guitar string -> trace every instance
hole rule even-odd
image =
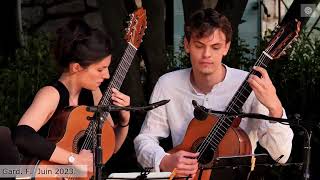
[[[240,97],[244,97],[247,98],[250,94],[252,90],[248,85],[247,83],[243,83],[241,87],[243,88],[239,90],[235,96],[234,100],[236,100],[244,105],[245,99],[243,103],[240,99]],[[229,127],[232,123],[232,120],[226,116],[222,116],[222,120],[219,125],[217,123],[216,135],[220,135],[220,138],[219,136],[217,137],[222,139],[224,135],[223,131],[221,134],[221,126],[225,128],[224,129],[226,132],[228,128],[224,127],[224,123],[228,125]],[[235,101],[231,101],[229,105],[227,110],[228,112],[232,112],[237,113],[238,111],[233,108],[239,109],[240,108],[236,102]],[[216,146],[219,144],[216,139],[212,139],[211,137],[208,142],[215,145]],[[244,91],[247,94],[245,95],[244,96]],[[253,74],[251,71],[249,74]],[[217,141],[212,141],[212,140],[216,140]],[[256,64],[260,64],[259,62]],[[228,123],[227,121],[228,119]]]
[[[223,128],[223,123],[226,123],[226,119],[228,120],[231,125],[232,121],[225,116],[227,115],[222,115],[224,116],[220,116],[219,120],[217,123],[217,125],[212,128],[210,133],[209,134],[209,135],[203,142],[199,148],[200,153],[199,158],[201,158],[207,147],[212,143],[216,146],[215,147],[216,149],[219,143],[220,142],[216,143],[211,141],[212,137],[216,135],[219,130],[221,131],[221,125]],[[245,87],[247,85],[247,81],[244,81],[238,92],[237,93],[235,97],[235,99],[239,99],[239,96],[243,94],[243,90],[246,88],[241,88],[241,87]],[[235,111],[236,112],[232,107],[234,104],[233,100],[229,105],[227,109],[227,113],[228,112],[231,110]],[[261,55],[256,64],[259,65],[265,58],[262,56]],[[248,74],[250,74],[254,71],[250,70],[252,71]],[[224,137],[220,137],[221,139]],[[227,129],[225,128],[224,128],[225,130]],[[230,126],[229,123],[228,125]]]
[[[95,129],[97,128],[97,124],[94,120],[89,123],[89,127],[87,129],[89,132],[86,137],[84,142],[82,145],[81,150],[84,149],[90,149],[92,150],[94,148],[93,143],[93,137],[96,137],[92,134],[96,134],[96,133]],[[111,88],[108,88],[107,91],[107,95],[102,98],[101,104],[105,104],[109,102],[106,97],[111,97]],[[111,87],[119,87],[120,85],[119,81],[111,81],[110,86]],[[119,77],[118,76],[117,74],[121,71],[118,71],[119,68],[122,68],[123,65],[120,63],[118,68],[117,69],[114,77]],[[131,53],[135,53],[135,49],[133,48],[128,48],[128,52]],[[128,57],[125,52],[124,60],[128,58]],[[103,113],[105,116],[104,120],[106,117],[107,119],[107,114],[109,113]],[[126,64],[128,66],[130,66],[131,62]],[[70,178],[69,176],[69,179],[73,179],[75,178]],[[130,47],[130,46],[131,45],[127,46]],[[133,57],[135,56],[130,56]],[[118,78],[114,78],[116,79]]]
[[[199,150],[201,154],[200,156],[199,154],[199,157],[200,159],[204,151],[208,145],[209,144],[205,144],[206,141],[209,141],[206,139],[212,138],[212,134],[211,133],[215,133],[215,131],[217,131],[214,126],[214,128],[212,128],[210,133],[209,132],[209,136],[204,140],[204,143],[202,143],[199,148],[201,150]],[[221,129],[219,127],[223,125],[221,124],[225,122],[226,115],[224,115],[220,117],[217,125],[217,129]],[[261,56],[260,56],[257,62],[256,63],[258,67],[260,65],[264,63],[262,63],[265,59],[265,57]],[[236,96],[235,99],[238,99],[240,95],[243,95],[242,92],[242,90],[248,90],[244,88],[244,89],[240,89],[241,91],[237,94],[235,95],[239,95],[238,97]],[[247,83],[246,81],[242,84],[247,85]],[[230,105],[232,105],[233,102],[230,102],[232,103],[227,107],[230,108]],[[252,69],[249,74],[250,74],[254,71]],[[234,112],[238,112],[236,111],[235,110],[231,108]],[[273,45],[268,49],[266,50],[268,51]],[[218,144],[215,144],[215,146],[218,146],[219,142]],[[227,108],[227,111],[231,110],[230,109],[228,110]],[[209,143],[212,142],[211,140]],[[205,145],[205,148],[204,146]]]
[[[90,144],[93,140],[92,141],[93,136],[91,135],[95,134],[95,129],[97,128],[97,124],[95,121],[91,121],[89,125],[91,125],[89,128],[89,133],[86,138],[81,149],[85,149],[89,148]],[[117,68],[115,75],[113,79],[110,84],[110,87],[119,87],[120,85],[121,84],[117,81],[114,81],[115,78],[116,80],[119,76],[119,70],[123,65],[120,63],[123,62],[128,58],[127,54],[129,53],[134,53],[133,48],[130,49],[130,45],[129,45],[126,51],[122,61],[120,62],[119,67],[120,68]],[[100,104],[110,104],[107,97],[111,97],[111,88],[108,88],[107,91],[107,95],[103,97],[103,98]],[[110,113],[103,113],[105,116]],[[103,117],[104,119],[108,117]],[[127,52],[128,49],[128,53]]]
[[[112,85],[116,83],[118,83],[118,85],[117,84],[110,87],[120,86],[125,77],[126,76],[121,76],[121,73],[126,73],[130,66],[136,52],[137,51],[135,47],[132,45],[128,43],[128,48],[127,46],[126,52],[123,57],[119,65],[119,68],[116,69],[116,75],[118,76],[114,76],[113,80],[111,82]],[[92,134],[95,134],[95,132],[94,130],[96,129],[97,125],[96,123],[90,123],[91,127],[92,127],[88,135],[89,135],[88,142],[86,139],[86,142],[84,144],[86,145],[91,142],[92,142],[91,138]],[[105,97],[109,97],[108,96],[104,96],[102,100],[102,103],[104,103],[109,100]],[[121,78],[114,78],[117,77],[120,75],[122,79],[122,81],[116,81]],[[103,113],[105,119],[109,113]],[[129,61],[125,61],[125,59],[127,59],[130,58]],[[108,93],[112,93],[111,92],[110,88]],[[126,68],[123,68],[123,65],[128,65],[124,67]],[[109,96],[110,98],[110,94],[108,94]],[[84,147],[80,148],[83,149],[83,148]],[[93,130],[94,132],[92,132]],[[127,53],[128,52],[130,53]],[[128,57],[129,56],[131,57]]]
[[[219,120],[216,125],[212,128],[210,133],[209,134],[201,144],[198,150],[200,153],[198,157],[198,161],[202,157],[204,153],[208,146],[214,144],[214,145],[216,149],[219,143],[219,142],[216,144],[209,139],[212,139],[217,134],[219,130],[221,131],[220,127],[222,126],[223,128],[223,122],[224,124],[226,119],[230,121],[225,115],[219,117]],[[262,54],[259,58],[257,62],[256,61],[256,66],[260,66],[260,65],[264,63],[262,62],[268,58]],[[235,97],[235,99],[239,100],[239,98],[242,94],[243,97],[243,91],[245,90],[249,91],[245,88],[240,88]],[[232,110],[236,112],[232,107],[232,105],[235,105],[233,101],[232,101],[229,106],[228,105],[227,112],[228,112]],[[248,85],[247,81],[245,81],[244,81],[241,87],[244,87]],[[255,71],[251,70],[246,79],[247,80],[248,76],[254,72]],[[221,137],[220,138],[222,139],[224,135]],[[226,129],[225,127],[224,129]]]
[[[199,160],[202,156],[202,155],[205,151],[205,150],[208,146],[210,142],[212,143],[212,141],[211,140],[207,145],[206,142],[209,136],[211,138],[213,137],[211,136],[215,134],[212,134],[211,133],[215,133],[216,130],[217,132],[219,128],[220,131],[220,125],[221,127],[223,122],[224,124],[226,116],[224,115],[220,117],[217,125],[217,129],[215,129],[215,127],[211,129],[211,130],[210,134],[209,135],[200,146],[199,148],[200,154],[198,157]],[[260,65],[264,63],[262,63],[265,59],[265,57],[261,56],[260,56],[256,64],[257,64],[258,67]],[[242,92],[241,91],[236,95],[240,95],[237,97],[237,96],[234,98],[238,99],[241,94],[242,96]],[[272,45],[265,51],[269,51],[273,45]],[[244,85],[248,85],[246,83],[248,82],[245,82]],[[231,110],[232,110],[236,112],[235,110],[231,108]],[[219,142],[218,144],[215,144],[215,146],[218,146]],[[252,72],[252,69],[251,72],[249,74],[253,73]],[[227,108],[227,111],[230,111],[230,109],[228,110]],[[243,90],[245,89],[241,89],[239,90]],[[232,104],[233,103],[229,104],[232,105]],[[230,108],[230,106],[227,107]],[[219,123],[220,122],[222,123]]]
[[[94,120],[89,123],[89,127],[87,129],[87,135],[83,144],[82,145],[81,150],[84,149],[89,149],[93,150],[93,149],[95,145],[93,145],[93,137],[94,139],[96,133],[95,129],[97,128],[97,124]],[[117,79],[119,76],[117,74],[122,71],[119,70],[121,70],[124,72],[123,70],[127,67],[123,68],[123,65],[129,66],[127,68],[128,70],[131,63],[134,56],[134,55],[129,57],[128,55],[130,55],[129,53],[135,54],[136,50],[136,49],[131,47],[131,45],[128,45],[128,52],[126,49],[126,52],[122,61],[123,62],[125,61],[126,63],[119,64],[119,68],[117,68],[114,78],[115,79]],[[107,91],[107,95],[102,98],[101,104],[105,104],[109,102],[107,97],[111,97],[111,88],[108,88]],[[120,87],[121,83],[122,82],[116,81],[111,81],[110,86],[111,87]],[[103,113],[105,119],[107,118],[107,114],[110,114],[108,113]],[[126,59],[129,59],[127,58],[131,58],[131,61],[127,63]],[[124,77],[120,77],[123,78],[124,80]],[[72,179],[74,178],[69,178]]]
[[[230,120],[226,118],[226,115],[224,115],[217,118],[219,119],[216,125],[212,128],[210,133],[209,134],[201,144],[198,150],[199,153],[200,151],[199,157],[198,155],[198,160],[200,160],[204,154],[205,151],[212,142],[211,139],[215,136],[216,136],[217,132],[220,130],[220,126],[224,126],[222,124],[227,120],[225,119]],[[233,105],[232,102],[231,103],[228,107],[226,111],[228,112],[230,111],[230,107]],[[240,88],[236,95],[239,93],[239,94],[243,93],[241,92],[242,88],[241,88]],[[219,142],[217,143],[213,143],[216,149],[219,143]],[[245,81],[241,87],[242,87],[246,84]],[[239,97],[235,96],[235,100],[236,99]],[[248,73],[251,74],[251,73],[252,72]],[[258,61],[259,63],[259,60]],[[246,79],[247,81],[247,78]]]

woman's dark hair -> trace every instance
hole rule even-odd
[[[81,66],[86,67],[94,63],[98,62],[111,54],[111,38],[100,30],[91,28],[86,22],[80,19],[72,19],[67,23],[63,26],[57,30],[57,40],[54,54],[57,62],[60,67],[64,69],[67,68],[70,63],[79,63]]]
[[[227,18],[213,9],[209,8],[205,9],[203,9],[195,11],[190,17],[188,22],[190,23],[186,24],[185,25],[185,37],[189,42],[192,34],[199,38],[205,37],[211,35],[215,30],[219,29],[225,34],[226,38],[226,42],[230,42],[232,37],[232,29],[231,24]]]

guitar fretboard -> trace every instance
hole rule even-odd
[[[106,106],[111,105],[110,99],[112,93],[111,88],[115,88],[119,90],[128,71],[137,50],[133,45],[129,43],[115,72],[110,82],[99,103],[99,105],[103,105]],[[80,149],[93,149],[95,146],[93,139],[94,138],[96,137],[96,133],[97,123],[94,119],[93,121],[91,121],[86,131],[87,136],[85,142],[87,142],[88,143],[84,143],[82,148]],[[109,114],[109,112],[101,112],[100,116],[104,122]],[[96,114],[94,114],[94,117],[96,117]]]
[[[208,135],[204,140],[197,151],[201,153],[198,158],[199,160],[203,154],[204,156],[204,152],[207,148],[211,148],[211,150],[216,151],[217,148],[222,139],[225,135],[227,131],[232,124],[233,120],[233,118],[228,117],[225,115],[221,115],[223,116],[219,116],[219,119],[216,124],[210,131]],[[249,96],[252,91],[252,90],[247,81],[247,80],[251,74],[261,76],[259,75],[261,74],[254,70],[251,70],[248,75],[240,86],[230,102],[229,103],[225,111],[227,112],[234,113],[239,113],[243,105]],[[259,58],[255,65],[261,67],[266,68],[272,59],[269,55],[264,52]]]
[[[129,43],[121,60],[110,82],[110,83],[105,92],[99,103],[99,105],[110,105],[110,100],[112,92],[111,89],[114,88],[119,90],[128,71],[134,57],[136,53],[137,49]],[[104,120],[108,116],[109,112],[105,112],[101,114],[101,116]]]

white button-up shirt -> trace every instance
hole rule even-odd
[[[159,166],[162,159],[167,153],[159,145],[159,139],[168,137],[171,132],[173,147],[181,144],[185,135],[189,122],[194,118],[192,100],[196,100],[199,104],[211,109],[220,111],[224,111],[234,95],[248,74],[247,72],[225,66],[226,68],[226,75],[224,80],[213,87],[210,93],[204,94],[197,92],[193,87],[190,81],[190,77],[191,69],[180,70],[163,75],[158,81],[151,96],[150,103],[170,98],[170,102],[165,105],[149,111],[143,124],[139,135],[135,138],[134,143],[138,162],[144,167],[154,167],[154,171],[160,171]],[[293,132],[289,126],[278,123],[272,123],[268,121],[244,118],[241,121],[240,126],[249,136],[252,146],[252,152],[254,152],[258,141],[269,153],[274,160],[284,155],[279,162],[284,164],[289,158],[292,146]],[[258,113],[268,115],[268,109],[260,103],[252,92],[243,106],[242,111],[248,113]],[[285,111],[282,118],[286,118]]]

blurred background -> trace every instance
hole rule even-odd
[[[312,132],[311,143],[311,179],[320,179],[319,165],[320,139],[320,96],[320,13],[320,5],[319,0],[231,0],[225,1],[219,0],[186,0],[182,1],[176,0],[163,0],[164,7],[161,9],[164,22],[163,29],[165,36],[165,54],[167,72],[178,69],[190,67],[188,56],[183,52],[183,26],[187,15],[197,8],[202,6],[215,8],[227,16],[231,21],[235,33],[232,42],[232,47],[224,61],[227,65],[247,70],[253,65],[272,36],[272,32],[277,24],[296,18],[302,21],[302,29],[298,40],[282,57],[271,64],[268,70],[282,102],[286,110],[288,117],[300,116],[302,127],[291,126],[295,133],[291,157],[289,161],[292,165],[281,167],[273,167],[270,172],[270,179],[302,179],[304,167],[293,163],[301,163],[305,158],[304,145],[306,141],[304,127],[308,134]],[[50,47],[55,42],[55,30],[72,17],[82,17],[93,27],[105,30],[105,27],[100,7],[96,0],[7,0],[2,2],[0,13],[1,24],[0,37],[0,125],[14,128],[19,119],[31,102],[38,89],[57,77],[56,69]],[[131,131],[128,141],[122,149],[122,155],[128,152],[132,153],[132,140],[140,129],[141,121]],[[145,83],[149,72],[145,68],[144,58],[138,54],[141,84]],[[134,170],[135,165],[128,167],[127,171]],[[144,101],[148,102],[148,95]]]

